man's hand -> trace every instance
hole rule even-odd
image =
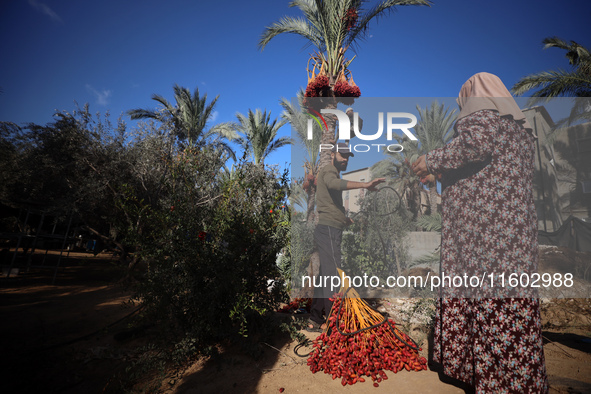
[[[353,224],[354,223],[352,219],[350,217],[346,217],[346,221],[345,226],[347,227]]]
[[[427,168],[425,155],[421,155],[411,166],[412,171],[420,178],[423,178],[430,174]]]
[[[362,188],[367,189],[370,191],[377,191],[377,190],[376,186],[381,183],[385,182],[385,178],[378,178],[368,182],[348,181],[346,186],[343,190],[347,190],[360,189]]]
[[[370,191],[377,191],[377,190],[376,186],[384,182],[385,182],[385,178],[377,178],[367,183],[366,189],[367,189]]]

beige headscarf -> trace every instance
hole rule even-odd
[[[457,101],[460,108],[458,120],[477,111],[488,109],[498,111],[501,116],[510,116],[530,133],[534,134],[532,128],[512,96],[498,76],[489,73],[481,72],[474,75],[467,80],[461,88]]]

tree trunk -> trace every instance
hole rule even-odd
[[[123,262],[127,257],[127,253],[128,255],[126,248],[120,243],[111,238],[104,235],[100,233],[96,230],[87,225],[83,227],[83,228],[87,230],[101,239],[107,244],[112,244],[119,250],[120,254],[120,261]]]
[[[437,203],[437,183],[436,181],[429,184],[429,196],[430,210],[430,214],[433,215],[437,213],[438,212]]]
[[[414,214],[414,219],[417,219],[423,215],[422,208],[421,197],[421,193],[422,187],[419,181],[411,183],[409,190],[409,203],[410,209]]]
[[[324,130],[321,139],[321,144],[336,144],[336,139],[335,132],[337,120],[336,116],[331,114],[322,115],[326,121],[328,130]],[[321,150],[320,155],[318,167],[318,171],[331,162],[330,151],[328,150]],[[325,105],[325,109],[337,109],[337,103],[334,97],[334,93],[332,93],[333,96],[331,100]]]
[[[130,277],[132,272],[138,263],[139,263],[140,259],[138,251],[135,252],[137,253],[134,253],[132,260],[129,262],[127,272],[127,276]]]
[[[315,219],[315,202],[316,186],[310,184],[310,188],[308,192],[307,207],[306,219],[308,223],[314,223]]]

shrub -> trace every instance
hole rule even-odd
[[[289,253],[291,265],[290,264],[291,290],[298,290],[302,288],[302,276],[311,274],[308,271],[310,263],[310,258],[314,250],[314,232],[315,224],[304,221],[303,215],[300,213],[294,215],[291,224]]]
[[[130,231],[142,260],[148,262],[146,274],[137,284],[135,298],[144,305],[149,318],[196,340],[200,347],[238,333],[246,335],[246,318],[250,312],[260,315],[276,306],[285,294],[276,261],[277,255],[286,244],[289,216],[285,207],[286,173],[280,178],[276,172],[245,162],[239,163],[232,171],[224,172],[217,152],[203,149],[180,152],[170,163],[163,185],[162,198],[156,203],[148,204],[128,194],[122,204],[127,205],[126,212],[137,212],[145,224],[140,231]],[[275,287],[268,289],[268,280],[275,280]]]
[[[372,192],[360,200],[360,211],[356,214],[352,214],[354,222],[343,234],[343,268],[348,275],[374,275],[384,280],[391,275],[401,275],[406,268],[408,258],[406,251],[407,246],[405,240],[411,225],[409,212],[397,205],[398,199],[390,187],[385,187],[379,192]]]

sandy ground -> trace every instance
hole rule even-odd
[[[59,271],[55,285],[51,284],[52,270],[32,270],[12,278],[0,277],[0,349],[1,359],[0,368],[3,372],[2,393],[49,392],[72,393],[95,393],[107,391],[116,386],[116,378],[126,371],[126,366],[140,357],[144,338],[120,341],[117,335],[128,331],[130,319],[137,307],[126,303],[130,292],[117,283],[120,273],[106,255],[72,254]],[[442,380],[436,371],[387,373],[389,378],[376,389],[369,381],[343,387],[340,382],[323,373],[312,374],[306,364],[306,359],[294,355],[295,342],[286,335],[277,335],[257,340],[264,354],[256,358],[238,349],[225,349],[216,359],[202,358],[179,374],[164,376],[159,391],[173,393],[383,393],[464,393],[463,389]],[[591,393],[591,299],[543,300],[545,355],[552,393]],[[588,255],[581,256],[562,249],[543,250],[543,258],[559,271],[567,264],[591,262]],[[382,307],[394,316],[400,307],[398,300],[379,300]],[[428,335],[418,329],[410,334],[420,341],[425,356],[428,352]],[[150,381],[155,377],[151,372],[139,379]],[[293,317],[278,314],[278,318],[289,319]]]
[[[447,381],[434,370],[416,372],[403,371],[396,374],[387,371],[389,379],[380,383],[376,389],[369,380],[363,383],[343,387],[338,379],[333,381],[331,376],[320,372],[313,375],[306,364],[306,360],[296,356],[293,351],[296,342],[279,342],[270,343],[265,357],[261,360],[256,361],[244,355],[228,352],[222,359],[215,362],[201,361],[196,363],[186,371],[182,379],[169,389],[176,393],[277,393],[283,387],[285,393],[332,393],[336,392],[351,393],[464,393],[463,389]],[[544,335],[546,364],[552,393],[591,393],[591,325],[583,327],[577,324],[577,327],[546,329]],[[565,310],[565,303],[547,305],[546,310]],[[426,356],[429,348],[424,344],[422,354]],[[588,305],[588,300],[581,300],[577,305],[584,303]],[[421,337],[423,333],[413,333],[415,337]],[[589,325],[590,314],[585,319]],[[306,334],[311,338],[316,334]]]

